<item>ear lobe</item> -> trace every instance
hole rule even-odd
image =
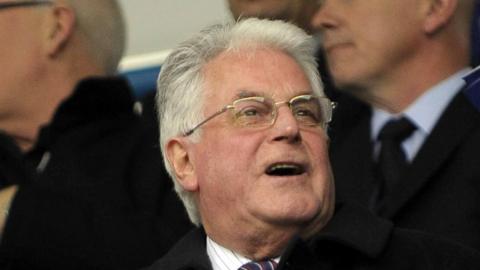
[[[188,191],[193,192],[198,190],[198,183],[194,167],[189,156],[188,147],[191,143],[184,138],[174,138],[167,142],[166,149],[166,155],[170,165],[174,171],[178,182],[184,189]]]
[[[428,0],[427,3],[426,18],[424,24],[424,31],[428,34],[432,34],[436,32],[447,24],[453,17],[457,8],[458,4],[458,0]]]
[[[74,30],[76,21],[75,12],[69,7],[55,4],[50,12],[51,19],[48,24],[46,37],[47,41],[47,52],[49,56],[54,56],[60,52],[73,35]]]

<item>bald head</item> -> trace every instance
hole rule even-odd
[[[39,127],[49,122],[58,105],[70,96],[76,84],[85,77],[109,75],[116,73],[118,63],[122,57],[125,45],[125,26],[119,4],[114,0],[36,0],[39,4],[31,3],[3,9],[0,18],[0,36],[5,37],[0,44],[0,65],[9,67],[0,74],[0,128],[15,139],[22,149],[27,149],[35,143]]]
[[[125,24],[121,9],[117,1],[113,0],[58,0],[58,2],[64,1],[73,8],[76,16],[76,30],[80,32],[86,39],[88,45],[88,49],[91,53],[93,59],[105,70],[107,74],[114,74],[125,50],[126,36]]]

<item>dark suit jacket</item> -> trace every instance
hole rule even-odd
[[[81,82],[71,96],[60,105],[51,123],[42,129],[35,147],[28,154],[22,154],[8,137],[0,136],[0,176],[8,177],[0,180],[0,187],[15,184],[19,185],[19,189],[13,201],[0,246],[0,270],[45,269],[136,269],[150,265],[159,256],[167,251],[190,227],[184,208],[174,192],[172,184],[163,168],[157,137],[151,133],[139,115],[133,111],[134,101],[126,81],[116,78],[91,78]],[[39,170],[32,170],[40,164]]]
[[[283,254],[277,270],[288,269],[316,269],[329,270],[340,269],[344,270],[353,269],[371,270],[376,269],[409,269],[436,270],[479,269],[480,265],[479,253],[472,249],[468,249],[453,243],[435,239],[424,233],[393,228],[390,222],[378,218],[361,208],[355,206],[339,205],[334,217],[323,231],[312,239],[306,242],[298,238],[293,239]],[[208,270],[212,269],[206,250],[206,237],[203,229],[195,229],[186,236],[164,257],[151,266],[148,270]]]
[[[467,85],[466,86],[465,93],[469,100],[475,108],[476,107],[480,112],[480,67],[477,67],[470,73],[466,76],[465,75],[464,79]],[[480,8],[478,10],[480,13]]]
[[[421,230],[447,237],[476,248],[480,250],[480,115],[461,92],[453,99],[424,143],[409,167],[395,193],[386,203],[386,207],[380,215],[393,221],[396,226]],[[330,154],[338,197],[356,201],[367,206],[374,186],[373,174],[372,147],[370,139],[370,108],[357,102],[355,114],[351,114],[352,108],[348,108],[350,115],[344,115],[340,106],[332,127]]]

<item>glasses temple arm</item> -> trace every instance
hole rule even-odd
[[[194,131],[207,122],[217,116],[223,113],[231,107],[229,106],[225,106],[225,107],[208,117],[195,126],[191,129],[184,133],[184,136],[188,136],[192,134]]]

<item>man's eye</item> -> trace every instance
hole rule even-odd
[[[248,108],[242,111],[243,116],[244,115],[247,116],[256,116],[260,113],[259,112],[257,108]]]
[[[246,108],[242,108],[238,113],[237,111],[237,117],[258,117],[262,116],[266,114],[266,110],[258,107],[244,107]]]
[[[295,111],[295,115],[299,116],[308,117],[315,117],[314,113],[312,111],[303,109],[300,109]]]
[[[295,117],[304,120],[306,120],[314,122],[318,122],[319,120],[319,116],[316,112],[309,109],[301,108],[299,108],[294,111],[294,113]]]

